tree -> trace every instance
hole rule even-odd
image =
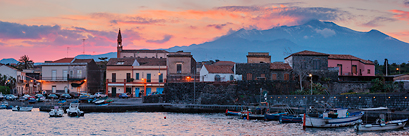
[[[19,61],[18,65],[19,69],[28,69],[33,68],[33,61],[29,59],[30,58],[26,55],[22,56],[19,60]]]

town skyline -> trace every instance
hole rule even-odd
[[[341,2],[333,1],[310,1],[306,2],[290,1],[278,1],[274,3],[267,1],[246,1],[215,1],[204,3],[197,1],[177,1],[173,2],[159,1],[140,2],[140,1],[117,2],[102,1],[95,7],[95,1],[77,2],[73,1],[67,2],[43,1],[0,1],[1,13],[8,13],[0,16],[0,36],[0,58],[12,58],[17,59],[23,55],[27,55],[36,62],[43,62],[47,60],[55,60],[66,57],[74,57],[83,53],[83,39],[85,39],[85,54],[96,55],[115,51],[116,45],[116,36],[119,28],[121,28],[124,40],[124,47],[128,49],[164,49],[176,46],[187,46],[211,41],[219,37],[241,29],[251,29],[264,30],[279,26],[288,25],[288,26],[299,25],[313,19],[333,22],[339,25],[358,31],[368,31],[372,29],[376,29],[401,41],[409,42],[409,29],[405,29],[409,19],[409,2],[404,0],[398,1],[345,1]],[[24,9],[17,11],[14,9]]]

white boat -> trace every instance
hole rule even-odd
[[[12,107],[12,111],[26,111],[30,112],[31,111],[33,107],[26,107],[14,106],[16,107]]]
[[[63,109],[59,108],[61,107],[55,106],[54,105],[54,109],[50,109],[52,110],[49,112],[50,117],[63,117],[64,112]]]
[[[387,121],[385,123],[385,118],[384,114],[380,114],[380,116],[374,124],[362,123],[355,125],[354,129],[357,131],[379,131],[392,130],[401,129],[405,126],[408,119],[395,120]],[[388,110],[388,108],[386,107],[379,107],[377,108],[368,108],[362,109],[360,110],[367,111],[384,110]],[[389,114],[389,111],[388,112]]]
[[[348,109],[336,108],[338,109],[331,109],[327,110],[322,114],[317,115],[319,116],[306,115],[303,119],[303,123],[305,127],[321,127],[325,128],[340,127],[349,126],[357,124],[363,121],[360,119],[364,114],[364,112],[360,112],[350,113],[347,112]]]
[[[79,107],[79,103],[70,103],[70,107],[65,111],[67,111],[67,115],[71,117],[73,117],[84,116],[84,112],[82,111],[80,111]]]

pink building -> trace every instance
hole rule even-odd
[[[339,75],[342,76],[375,76],[375,66],[373,62],[368,60],[364,60],[351,55],[342,55],[330,54],[330,56],[328,56],[328,67],[338,67],[339,69]]]

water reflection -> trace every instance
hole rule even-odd
[[[137,112],[117,113],[87,113],[84,117],[74,118],[65,116],[61,118],[50,118],[47,112],[39,112],[37,108],[30,112],[13,112],[10,110],[0,110],[0,115],[2,118],[0,125],[3,135],[369,135],[409,135],[408,130],[384,132],[356,133],[352,127],[342,128],[332,128],[322,129],[308,128],[305,132],[300,124],[280,124],[276,121],[261,121],[253,120],[249,121],[230,116],[228,117],[221,114],[192,114],[170,113],[141,113]]]

